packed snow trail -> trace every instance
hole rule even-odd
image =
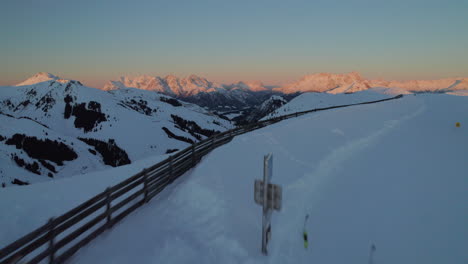
[[[468,105],[465,98],[440,95],[418,95],[392,101],[316,113],[285,121],[235,138],[232,142],[213,151],[194,169],[179,179],[149,203],[73,256],[72,263],[300,263],[368,263],[370,246],[375,243],[374,263],[463,263],[468,257],[466,250],[468,235],[466,202],[468,198],[466,191],[468,185],[466,159],[468,155],[468,131],[454,126],[456,121],[468,124]],[[261,208],[253,202],[253,181],[262,175],[262,158],[265,153],[274,153],[273,183],[283,185],[283,210],[272,215],[272,238],[267,258],[260,253],[261,239]],[[307,226],[309,246],[304,250],[302,235],[305,214],[311,214]]]
[[[359,171],[353,172],[344,171],[342,175],[335,173],[345,167],[343,163],[352,158],[363,154],[366,149],[374,144],[392,130],[400,123],[412,119],[424,111],[424,106],[421,106],[415,110],[411,109],[412,113],[400,117],[400,120],[386,120],[376,131],[372,131],[361,138],[351,140],[342,146],[331,151],[328,155],[321,159],[313,172],[304,174],[303,176],[287,186],[287,192],[293,197],[284,202],[284,213],[280,217],[288,217],[291,215],[299,215],[303,212],[313,212],[313,208],[320,202],[322,197],[329,195],[324,193],[329,184],[335,184],[337,180],[342,181],[343,179],[333,179],[333,177],[357,174],[361,173]],[[276,253],[280,252],[279,256],[272,257],[279,260],[284,257],[284,263],[291,257],[284,254],[289,247],[295,255],[294,249],[298,246],[297,238],[289,236],[286,232],[290,232],[300,225],[300,221],[289,221],[285,219],[288,226],[279,230],[279,237],[284,238],[283,243],[276,243],[277,248]],[[312,234],[309,242],[313,248],[316,241]],[[345,132],[341,132],[340,135],[345,136]],[[348,259],[347,257],[342,260]]]

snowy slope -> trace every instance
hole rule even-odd
[[[149,203],[128,217],[76,254],[70,263],[357,263],[368,263],[369,249],[372,243],[377,245],[373,263],[463,263],[468,257],[466,250],[468,235],[466,201],[468,141],[467,124],[468,103],[465,96],[429,95],[409,95],[397,100],[314,113],[281,122],[236,138],[231,142],[213,151],[193,170],[180,178]],[[60,184],[61,189],[86,189],[89,183],[79,176],[59,181],[6,189],[0,192],[0,211],[9,213],[1,216],[2,229],[9,230],[0,236],[0,247],[28,232],[27,228],[42,225],[49,216],[60,214],[65,203],[77,204],[84,199],[77,191],[48,195],[43,194],[54,188],[51,184]],[[253,202],[253,181],[262,177],[262,158],[265,153],[274,154],[273,182],[283,186],[283,210],[273,214],[271,243],[269,247],[270,256],[264,257],[260,252],[261,208]],[[305,214],[311,215],[307,228],[309,235],[309,249],[305,250],[302,244],[302,227]],[[33,200],[20,196],[26,193],[42,193]],[[123,177],[119,171],[123,166],[108,174]],[[460,129],[454,126],[454,122],[462,122]],[[50,205],[36,210],[41,203]],[[54,204],[58,204],[61,209],[55,209]]]
[[[369,101],[374,101],[388,98],[399,94],[398,90],[383,88],[376,88],[368,90],[349,94],[341,93],[337,94],[325,93],[304,93],[296,97],[286,104],[262,118],[264,120],[283,115],[319,108],[323,108],[338,105],[342,105],[358,103]]]
[[[106,262],[125,263],[135,258],[142,263],[192,263],[194,259],[201,263],[367,263],[370,244],[374,243],[377,248],[374,259],[376,263],[462,263],[467,256],[465,247],[468,242],[465,203],[467,197],[466,161],[468,142],[466,130],[456,129],[452,121],[459,119],[468,121],[465,114],[468,110],[466,99],[453,97],[409,96],[403,99],[375,105],[362,106],[314,114],[295,120],[290,120],[238,138],[210,154],[192,173],[149,205],[126,220],[110,234],[99,239],[75,257],[73,263]],[[254,179],[262,176],[262,156],[269,152],[274,154],[274,172],[273,181],[283,186],[283,211],[274,214],[270,256],[264,258],[260,253],[261,208],[253,203],[252,187]],[[303,220],[305,213],[312,215],[309,224],[310,249],[304,250],[301,236]],[[120,252],[109,257],[108,252]],[[165,222],[162,226],[153,224]]]
[[[0,232],[0,248],[24,235],[47,222],[51,216],[56,216],[61,215],[74,207],[79,205],[111,185],[114,185],[139,172],[144,168],[147,168],[165,159],[169,155],[158,155],[139,160],[127,165],[114,168],[105,168],[99,171],[73,177],[63,178],[52,181],[38,183],[26,186],[14,186],[0,189],[0,208],[4,210],[0,216],[0,223],[2,223],[2,232]]]
[[[9,186],[15,179],[30,183],[48,180],[53,178],[85,173],[104,168],[109,165],[116,166],[147,157],[185,148],[192,143],[207,137],[217,131],[223,131],[232,127],[231,123],[216,116],[198,106],[180,101],[168,96],[154,92],[135,89],[124,89],[108,92],[83,86],[79,81],[54,79],[26,86],[10,87],[2,87],[0,91],[0,161],[2,165],[0,172],[1,183]],[[45,157],[43,148],[54,148],[56,152],[54,157]],[[69,159],[61,159],[65,152],[69,152]],[[98,139],[101,143],[89,141]],[[106,154],[111,161],[106,162]],[[70,152],[75,152],[75,156]]]

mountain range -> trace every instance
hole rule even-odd
[[[297,81],[273,90],[284,93],[307,92],[324,92],[336,94],[339,93],[349,93],[366,90],[375,87],[396,88],[400,88],[409,92],[443,92],[468,89],[468,78],[450,78],[435,80],[421,80],[399,81],[372,80],[363,78],[357,71],[345,74],[338,74],[322,73],[307,75]]]
[[[107,91],[129,88],[158,92],[213,110],[223,112],[247,110],[253,112],[252,106],[259,106],[273,95],[283,96],[287,102],[299,93],[308,92],[323,92],[335,94],[340,93],[351,93],[366,90],[374,87],[399,88],[404,92],[444,92],[468,90],[468,78],[448,78],[436,80],[421,80],[399,81],[373,80],[364,78],[357,71],[344,74],[320,73],[307,75],[296,81],[282,86],[267,86],[259,81],[241,81],[230,84],[220,84],[193,74],[184,78],[180,78],[174,75],[164,77],[145,75],[133,77],[124,76],[117,80],[107,82],[101,89]],[[16,85],[18,86],[29,85],[49,80],[61,81],[60,77],[47,73],[39,73]]]
[[[259,81],[241,81],[230,84],[219,84],[193,74],[185,78],[180,78],[174,75],[169,75],[164,77],[144,75],[133,77],[123,76],[118,80],[112,81],[108,81],[101,89],[106,91],[127,88],[135,88],[143,90],[155,91],[177,97],[187,98],[202,93],[213,93],[215,92],[224,94],[235,93],[239,91],[248,92],[276,92],[280,93],[313,92],[342,93],[347,93],[365,90],[375,87],[398,88],[411,92],[420,92],[468,90],[468,77],[436,79],[438,80],[418,80],[398,81],[374,80],[363,78],[359,72],[352,72],[344,74],[320,73],[306,75],[294,82],[281,86],[274,87],[265,85]],[[21,86],[34,84],[50,80],[65,81],[50,73],[40,72],[15,86]]]
[[[457,90],[468,90],[468,78],[449,78],[434,80],[420,80],[398,81],[374,80],[364,78],[357,72],[343,74],[321,73],[306,75],[299,80],[282,86],[272,88],[266,86],[259,81],[241,82],[230,84],[219,84],[209,81],[205,78],[194,75],[184,78],[179,78],[173,75],[169,75],[165,77],[149,76],[146,75],[134,77],[122,77],[116,81],[110,81],[104,85],[103,90],[113,90],[125,87],[131,87],[146,90],[151,90],[169,94],[180,97],[189,97],[201,93],[210,93],[214,92],[225,93],[239,91],[273,91],[281,93],[312,92],[343,93],[355,92],[369,89],[374,87],[401,88],[410,92],[438,91]]]
[[[192,96],[199,93],[222,92],[241,90],[246,91],[252,91],[256,92],[270,90],[259,81],[241,81],[232,84],[224,85],[209,81],[205,78],[193,74],[185,78],[180,78],[174,75],[169,75],[165,77],[143,75],[134,77],[122,76],[119,80],[107,82],[102,89],[105,90],[112,90],[129,87],[147,90],[156,91],[173,95],[173,96],[186,97]]]
[[[179,78],[173,75],[169,75],[165,77],[151,76],[146,75],[134,77],[122,77],[116,81],[110,81],[104,85],[103,90],[112,90],[131,87],[146,90],[157,91],[207,108],[225,113],[233,110],[241,111],[237,121],[241,123],[246,120],[255,121],[258,116],[252,117],[251,112],[264,113],[259,108],[262,103],[273,96],[282,96],[285,101],[289,101],[299,93],[308,92],[324,92],[333,94],[346,93],[352,93],[367,90],[374,87],[399,88],[404,92],[446,92],[464,90],[468,90],[468,78],[450,78],[434,80],[391,81],[366,79],[357,72],[343,74],[321,73],[306,75],[299,80],[279,87],[273,87],[265,86],[261,81],[241,81],[231,84],[219,84],[195,75],[184,78]]]
[[[395,94],[417,92],[466,92],[468,88],[468,78],[453,78],[429,81],[410,81],[402,82],[364,79],[359,73],[337,74],[324,73],[308,75],[297,81],[281,87],[269,87],[259,82],[238,82],[226,85],[216,83],[195,75],[183,78],[170,75],[163,78],[154,76],[124,77],[117,81],[109,81],[102,90],[85,86],[79,81],[63,79],[52,74],[40,72],[15,86],[0,87],[0,183],[4,186],[13,184],[20,185],[43,181],[54,178],[86,173],[110,166],[124,165],[151,155],[164,155],[181,149],[192,143],[238,125],[302,109],[313,100],[315,107],[338,100],[346,103],[353,99],[345,94],[369,90],[370,94]],[[313,92],[312,99],[301,95],[293,104],[287,103],[302,92]],[[331,94],[340,94],[342,96],[330,98]]]
[[[106,91],[84,86],[80,81],[62,79],[51,74],[40,73],[19,84],[21,86],[0,87],[0,183],[3,187],[14,184],[22,185],[81,174],[104,169],[109,166],[116,167],[151,156],[168,154],[184,148],[197,141],[233,127],[230,121],[223,119],[200,107],[160,93],[131,88]]]
[[[236,83],[225,85],[209,81],[205,78],[194,75],[191,75],[185,78],[180,78],[173,75],[169,75],[165,77],[143,75],[134,77],[121,77],[119,80],[107,82],[102,89],[105,90],[113,90],[125,88],[136,88],[144,90],[155,91],[175,97],[207,108],[213,110],[227,111],[244,109],[249,108],[253,105],[259,105],[273,94],[277,93],[268,88],[258,81],[240,81]]]

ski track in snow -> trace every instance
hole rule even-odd
[[[415,111],[402,117],[400,120],[387,120],[380,129],[368,135],[350,142],[334,150],[319,162],[317,168],[311,173],[306,173],[305,175],[289,185],[283,188],[289,195],[297,193],[297,197],[289,197],[283,201],[283,215],[296,215],[295,221],[290,221],[287,227],[283,226],[276,231],[275,237],[286,238],[275,243],[275,247],[271,250],[273,253],[270,258],[276,263],[287,263],[293,254],[297,254],[295,249],[299,246],[297,237],[302,234],[302,228],[303,216],[312,209],[315,204],[320,201],[321,193],[321,187],[331,180],[333,170],[346,160],[350,158],[354,155],[359,155],[359,152],[373,144],[392,130],[402,123],[414,118],[421,114],[425,111],[426,107],[422,105]],[[307,163],[299,160],[292,156],[291,159],[299,163],[311,167]],[[297,235],[292,236],[287,233],[293,230],[297,230]],[[307,203],[298,204],[297,201],[306,201]],[[286,151],[285,147],[281,148]]]
[[[288,151],[286,147],[282,145],[281,144],[273,135],[274,134],[270,133],[266,132],[266,133],[259,134],[258,136],[262,136],[266,137],[270,144],[275,146],[278,150],[290,159],[290,160],[309,168],[313,168],[315,167],[308,162],[303,161],[297,157],[289,151]]]

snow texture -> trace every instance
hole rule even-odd
[[[360,103],[370,101],[374,101],[389,98],[389,95],[397,95],[398,90],[396,91],[385,88],[376,88],[368,90],[349,94],[340,93],[342,94],[318,93],[304,93],[296,97],[286,104],[262,118],[264,120],[280,116],[313,109],[322,108],[333,106]]]
[[[213,151],[196,167],[177,180],[154,199],[82,249],[71,259],[70,263],[354,263],[367,263],[371,245],[375,243],[374,263],[464,263],[467,258],[468,232],[466,203],[468,196],[466,189],[468,185],[466,158],[468,154],[468,104],[466,98],[448,95],[420,94],[407,96],[397,100],[313,113],[278,123],[237,137],[231,142]],[[157,159],[103,171],[101,176],[92,174],[22,187],[14,187],[0,190],[1,225],[0,248],[43,223],[51,216],[59,214],[114,183],[149,165]],[[273,182],[283,187],[283,210],[272,214],[272,236],[268,256],[261,255],[261,207],[253,202],[253,182],[262,177],[262,158],[267,153],[273,153]],[[302,239],[303,220],[306,214],[310,215],[307,227],[310,247],[305,251]],[[460,122],[462,127],[455,127],[455,122]]]

